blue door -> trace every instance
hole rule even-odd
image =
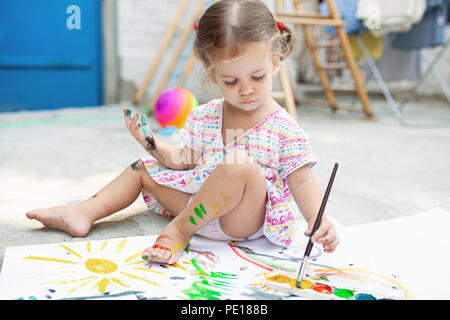
[[[103,103],[103,68],[101,0],[41,0],[37,1],[23,0],[0,0],[0,111],[17,111],[22,110],[53,109],[65,107],[88,106],[99,105]]]

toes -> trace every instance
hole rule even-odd
[[[168,263],[168,260],[172,257],[172,253],[170,249],[168,249],[157,247],[153,246],[155,247],[149,248],[147,248],[142,254],[143,259],[148,260],[151,262],[164,263]]]
[[[37,215],[35,211],[30,211],[26,213],[26,216],[30,219],[35,219]]]

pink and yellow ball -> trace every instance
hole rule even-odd
[[[180,88],[172,88],[164,91],[158,98],[155,104],[154,113],[155,118],[162,127],[175,126],[181,129],[184,125],[188,115],[199,103],[193,94],[189,90]]]

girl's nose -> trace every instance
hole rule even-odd
[[[240,95],[245,96],[252,94],[254,92],[253,88],[250,84],[246,83],[241,83],[239,94],[240,92]]]

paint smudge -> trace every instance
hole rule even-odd
[[[222,196],[224,203],[223,210],[226,211],[230,203],[230,196],[222,192],[220,192],[221,197]]]
[[[218,202],[210,201],[209,202],[209,203],[213,209],[214,210],[215,218],[217,219],[219,217],[220,209],[220,204]]]

